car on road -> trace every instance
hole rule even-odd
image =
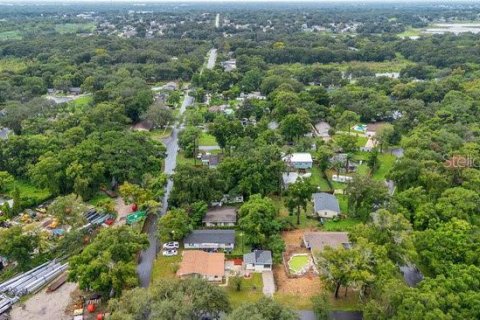
[[[173,241],[172,242],[168,242],[163,244],[163,249],[171,250],[172,249],[178,249],[179,247],[179,242]]]
[[[164,250],[162,253],[163,256],[176,256],[178,253],[178,251],[174,249],[170,250]]]

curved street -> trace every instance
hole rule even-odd
[[[148,287],[150,283],[153,264],[156,257],[158,244],[156,235],[157,223],[158,218],[166,213],[168,206],[168,199],[173,186],[173,181],[168,179],[163,200],[162,201],[162,207],[158,216],[147,220],[147,231],[149,242],[149,247],[140,253],[139,263],[137,267],[137,271],[139,278],[141,287]],[[167,151],[167,156],[165,159],[164,171],[168,176],[174,172],[176,165],[176,160],[179,148],[178,143],[178,134],[183,129],[183,125],[180,121],[175,124],[175,125],[170,136],[164,141]],[[187,107],[193,104],[194,98],[188,95],[189,91],[187,89],[179,112],[180,120]]]

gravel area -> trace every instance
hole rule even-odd
[[[54,292],[50,293],[46,293],[46,289],[44,289],[30,298],[24,303],[17,303],[13,308],[11,312],[11,320],[50,320],[54,319],[59,320],[64,320],[73,319],[71,314],[65,314],[65,311],[69,305],[71,298],[71,293],[77,289],[77,284],[68,282],[63,285]]]

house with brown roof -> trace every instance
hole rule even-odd
[[[176,274],[179,278],[199,277],[211,282],[221,282],[225,275],[225,257],[224,253],[211,253],[199,250],[185,250],[183,253],[183,258],[179,268]]]
[[[204,225],[208,227],[227,226],[233,226],[236,224],[236,220],[237,216],[236,209],[232,207],[219,207],[221,208],[210,209],[205,215],[202,221]]]
[[[310,250],[314,259],[315,259],[315,253],[321,252],[327,247],[334,248],[338,248],[342,246],[347,249],[351,247],[347,232],[306,232],[303,237],[303,241],[306,248]]]

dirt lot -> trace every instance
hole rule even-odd
[[[126,205],[122,197],[117,197],[115,200],[115,210],[117,211],[118,215],[116,222],[116,224],[121,225],[125,224],[126,219],[125,221],[127,215],[131,213],[132,213],[132,209],[131,205]]]
[[[283,265],[276,265],[274,268],[274,275],[277,288],[277,293],[283,294],[289,294],[301,297],[308,298],[320,292],[322,284],[318,276],[314,275],[310,273],[302,277],[298,278],[288,278],[285,271]]]
[[[274,275],[277,288],[277,293],[284,294],[289,294],[308,298],[316,294],[320,291],[322,285],[318,276],[311,273],[299,278],[288,278],[283,264],[274,266]],[[282,233],[282,237],[286,243],[287,251],[289,251],[297,253],[308,252],[308,250],[301,247],[304,232],[310,230],[304,229],[300,229],[296,230],[288,231]]]
[[[33,296],[24,303],[17,303],[13,308],[11,312],[11,320],[50,320],[54,319],[65,320],[73,318],[71,314],[65,314],[65,311],[71,300],[71,294],[77,289],[77,285],[74,283],[66,283],[54,292],[50,293],[46,293],[45,289]]]

